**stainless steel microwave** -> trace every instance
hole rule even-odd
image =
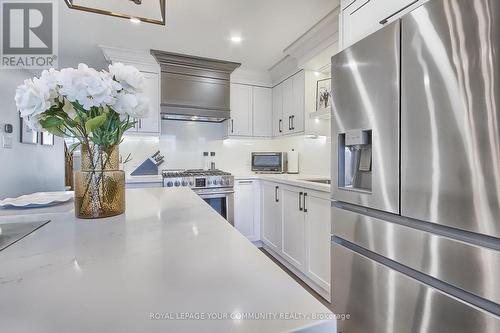
[[[260,173],[286,173],[287,169],[287,152],[252,152],[252,171]]]

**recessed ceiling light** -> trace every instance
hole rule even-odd
[[[232,41],[230,42],[237,44],[241,43],[243,39],[242,38],[241,36],[232,36],[230,40]]]
[[[130,22],[136,24],[140,24],[141,21],[137,18],[135,17],[131,17],[130,20]]]

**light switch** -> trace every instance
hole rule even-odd
[[[13,142],[13,138],[10,136],[5,136],[5,134],[2,138],[2,148],[8,149],[12,149]]]

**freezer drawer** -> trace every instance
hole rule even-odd
[[[500,76],[500,0],[444,0],[428,2],[402,19],[402,96],[401,127],[402,169],[401,206],[401,215],[500,238],[500,96],[499,92]]]
[[[337,314],[349,314],[349,320],[338,321],[338,332],[345,333],[382,333],[393,332],[402,333],[411,332],[440,333],[444,332],[465,333],[486,333],[500,332],[500,318],[487,312],[471,306],[442,292],[359,254],[336,243],[332,243],[332,265],[333,269],[332,284],[332,297],[333,311]]]
[[[500,252],[489,248],[478,246],[403,225],[337,208],[332,208],[332,220],[336,222],[332,226],[334,235],[375,253],[430,276],[475,295],[500,305],[500,290],[498,286],[498,276],[500,276]],[[402,218],[392,217],[396,220]]]
[[[337,200],[399,214],[399,112],[400,70],[400,22],[396,21],[338,54],[332,57],[332,88],[334,92],[332,106],[332,174],[337,181],[332,186],[332,199]]]

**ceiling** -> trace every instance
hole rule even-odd
[[[59,63],[60,67],[73,66],[82,61],[97,67],[104,66],[104,59],[98,45],[144,50],[155,49],[240,62],[243,68],[251,70],[267,70],[284,56],[283,50],[337,6],[339,0],[167,0],[167,25],[163,26],[145,23],[135,24],[128,20],[70,9],[61,1],[59,27]],[[229,38],[233,35],[240,35],[244,40],[238,45],[232,44]]]

